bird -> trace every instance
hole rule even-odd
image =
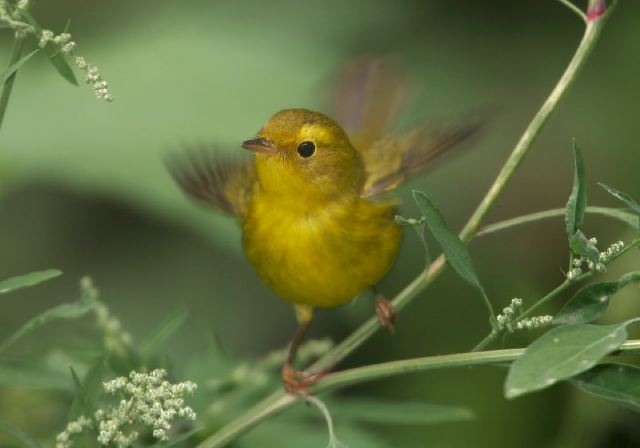
[[[287,392],[303,396],[326,372],[306,372],[294,368],[296,353],[317,308],[330,308],[350,302],[369,288],[375,291],[375,310],[382,326],[393,332],[395,315],[391,302],[379,293],[376,286],[393,264],[400,248],[402,229],[394,220],[398,202],[391,192],[405,180],[419,172],[443,153],[471,139],[480,128],[477,122],[451,123],[437,127],[419,127],[398,135],[387,135],[386,128],[403,93],[401,87],[381,89],[380,85],[394,85],[378,63],[365,62],[347,68],[341,97],[346,106],[337,109],[340,122],[322,113],[301,108],[284,109],[271,116],[253,138],[243,141],[240,146],[251,152],[249,159],[225,160],[207,152],[169,163],[169,169],[176,182],[186,195],[206,205],[235,216],[242,230],[242,243],[246,256],[264,282],[280,297],[293,304],[298,325],[282,369],[282,383]],[[349,84],[362,88],[363,72],[369,80],[365,87],[374,98],[370,101]]]

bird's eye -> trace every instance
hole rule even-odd
[[[297,151],[300,156],[304,158],[308,158],[312,156],[315,152],[315,146],[313,142],[309,141],[306,141],[302,143],[297,147]]]

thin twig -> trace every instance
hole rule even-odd
[[[483,227],[476,233],[475,237],[483,236],[509,229],[514,227],[547,219],[564,216],[565,212],[565,208],[557,208],[520,216],[497,222]],[[622,209],[604,207],[588,206],[585,210],[586,213],[611,217],[628,224],[634,228],[638,228],[638,223],[637,215]]]
[[[587,17],[581,10],[568,0],[557,0],[561,3],[574,13],[585,23],[587,22]]]

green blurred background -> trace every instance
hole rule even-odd
[[[417,216],[409,190],[422,189],[437,201],[453,227],[460,228],[489,186],[501,164],[566,65],[581,36],[581,22],[556,1],[468,1],[368,0],[304,2],[290,0],[158,1],[34,1],[32,12],[42,25],[60,32],[69,18],[78,53],[99,67],[116,99],[111,105],[96,100],[88,87],[72,88],[38,55],[20,71],[0,137],[0,278],[55,266],[66,274],[48,284],[6,296],[0,305],[0,340],[37,312],[77,297],[78,278],[90,274],[101,291],[101,297],[136,339],[143,336],[170,311],[183,307],[191,311],[188,323],[165,349],[178,372],[203,352],[205,335],[213,331],[224,350],[238,360],[253,360],[286,345],[295,327],[292,309],[263,285],[242,255],[239,230],[232,219],[199,208],[181,195],[162,165],[166,155],[188,143],[217,142],[221,151],[240,152],[238,142],[253,136],[270,114],[287,107],[306,107],[330,113],[327,98],[331,75],[353,56],[388,54],[405,66],[414,92],[400,127],[456,116],[488,106],[498,109],[484,138],[470,151],[450,160],[398,190],[403,216]],[[571,137],[582,146],[588,166],[590,205],[619,206],[595,185],[599,180],[640,198],[640,160],[636,132],[640,111],[638,2],[621,1],[580,77],[551,120],[487,221],[565,205],[572,175]],[[587,396],[565,384],[510,402],[502,397],[503,368],[476,368],[413,375],[371,383],[345,391],[341,395],[423,400],[469,407],[477,415],[474,421],[433,426],[368,425],[362,429],[378,447],[640,447],[640,419],[634,414]],[[480,297],[449,271],[401,314],[396,337],[379,334],[342,365],[349,366],[402,358],[465,351],[484,336],[489,327]],[[568,252],[561,219],[481,238],[471,245],[472,256],[496,308],[503,308],[515,295],[530,303],[561,282]],[[68,404],[58,393],[6,386],[0,390],[0,416],[36,436],[46,437],[63,428]],[[11,349],[14,356],[52,357],[90,332],[91,321],[53,324]],[[372,301],[366,296],[351,305],[319,313],[311,336],[341,339],[372,313]],[[423,268],[423,251],[413,232],[407,232],[399,259],[381,286],[391,297]],[[590,216],[585,229],[605,245],[632,235],[624,226]],[[637,288],[618,295],[606,317],[610,322],[640,313]],[[637,267],[640,259],[636,250],[617,262],[605,276],[613,277]],[[258,429],[241,446],[297,446],[261,437]],[[0,61],[8,60],[11,34],[5,29],[0,40]],[[353,448],[375,445],[371,442],[344,434],[341,438]],[[506,346],[522,346],[535,335],[521,334],[508,338]],[[323,427],[318,416],[319,441],[307,446],[324,446]],[[283,431],[300,431],[282,420]]]

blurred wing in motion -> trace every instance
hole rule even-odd
[[[390,128],[405,102],[408,91],[406,78],[388,58],[380,57],[370,57],[357,59],[347,64],[338,76],[335,97],[335,118],[346,130],[354,146],[363,157],[367,173],[367,180],[361,196],[370,197],[392,190],[409,177],[417,173],[430,164],[434,159],[465,142],[478,133],[485,120],[472,119],[465,122],[443,124],[439,127],[429,126],[413,129],[401,135],[389,135]]]
[[[413,129],[401,135],[385,137],[373,143],[371,147],[363,155],[367,175],[367,179],[362,193],[362,197],[370,197],[393,190],[405,180],[431,164],[431,162],[450,150],[459,146],[476,136],[483,125],[483,121],[476,120],[465,123],[449,124],[438,127],[428,127]]]
[[[334,97],[334,118],[347,132],[354,147],[364,154],[372,147],[373,143],[387,134],[398,112],[403,106],[407,90],[407,83],[404,77],[388,58],[380,57],[365,57],[349,62],[337,75]]]
[[[186,195],[209,206],[239,217],[245,216],[256,180],[256,175],[253,163],[249,160],[240,160],[226,159],[213,155],[212,151],[200,149],[195,151],[189,151],[186,156],[172,158],[167,164],[169,170],[174,179]]]

